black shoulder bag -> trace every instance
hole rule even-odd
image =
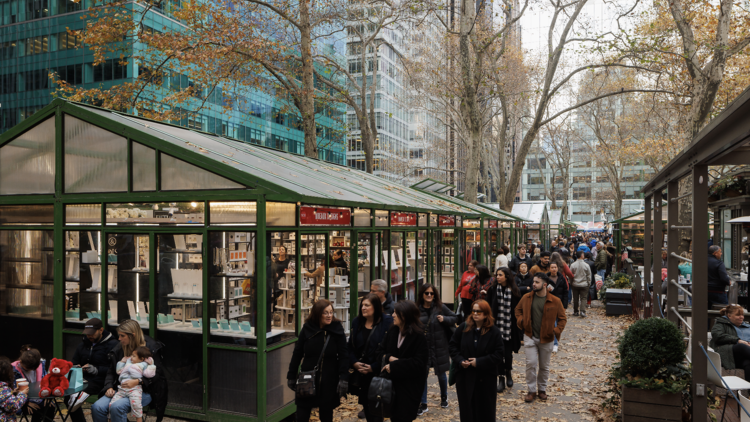
[[[317,391],[316,386],[316,380],[318,369],[323,359],[328,342],[330,340],[330,336],[328,336],[325,341],[319,358],[316,365],[312,371],[301,371],[298,376],[296,391],[296,398],[307,398],[316,396]]]
[[[360,374],[358,370],[354,369],[350,369],[349,386],[351,394],[357,394],[360,387]],[[378,324],[375,324],[371,329],[370,333],[367,338],[364,347],[362,354],[359,360],[361,362],[364,358],[367,352],[370,340]]]
[[[380,412],[381,418],[389,418],[391,415],[391,407],[393,396],[393,388],[392,381],[389,373],[381,369],[381,373],[372,379],[368,392],[368,399],[371,409],[376,412]],[[381,367],[382,368],[386,365],[385,356],[383,356]]]

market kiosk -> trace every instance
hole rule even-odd
[[[323,296],[331,300],[347,331],[358,310],[358,300],[376,277],[386,279],[395,298],[413,298],[415,289],[425,280],[442,280],[437,252],[443,250],[443,235],[460,228],[464,219],[484,219],[482,213],[353,169],[188,129],[58,99],[0,137],[0,324],[8,341],[0,343],[0,354],[14,356],[21,343],[33,343],[45,357],[71,358],[81,339],[85,320],[100,317],[109,331],[127,318],[138,322],[146,334],[164,343],[164,365],[170,392],[167,414],[197,420],[280,420],[294,412],[294,393],[286,387],[286,373],[297,336],[314,300]]]
[[[542,202],[532,202],[528,203],[514,203],[512,213],[528,221],[525,226],[525,236],[523,239],[524,243],[529,243],[533,242],[543,245],[545,250],[549,250],[550,244],[550,223],[546,203]]]

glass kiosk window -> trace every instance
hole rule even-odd
[[[327,258],[325,245],[326,237],[324,234],[305,234],[300,236],[301,246],[302,275],[303,279],[300,288],[300,295],[302,307],[301,312],[302,322],[306,319],[309,314],[313,304],[318,298],[325,297],[325,285],[326,263],[329,268],[333,268],[331,260]]]
[[[117,326],[121,320],[130,319],[137,321],[147,335],[148,334],[149,320],[149,279],[150,259],[149,236],[145,234],[109,234],[106,241],[107,271],[107,317],[109,326]],[[109,271],[109,266],[115,269]]]
[[[65,242],[64,273],[65,285],[64,305],[65,313],[65,320],[64,327],[68,328],[83,329],[83,326],[88,319],[95,318],[103,319],[101,313],[102,276],[101,253],[101,233],[97,231],[67,231],[64,236]],[[117,294],[117,284],[116,267],[109,265],[106,281],[107,285],[106,294]]]
[[[389,266],[389,277],[391,288],[390,292],[394,301],[396,301],[404,299],[404,268],[409,265],[403,262],[403,233],[399,232],[390,232],[390,241],[388,249],[383,251],[385,260]]]
[[[349,317],[350,301],[350,294],[349,271],[351,263],[350,252],[351,240],[351,235],[350,231],[332,231],[330,235],[330,252],[333,258],[332,262],[333,267],[329,268],[328,293],[328,299],[333,303],[334,311],[334,316],[341,321],[346,333],[348,334],[350,323]]]
[[[296,236],[296,232],[269,232],[267,245],[270,250],[270,270],[267,274],[268,278],[268,290],[271,302],[268,308],[268,315],[271,326],[266,328],[269,335],[274,336],[278,334],[281,339],[296,337],[297,328],[296,311],[297,307],[296,294],[297,273],[296,268],[297,263]]]
[[[209,235],[210,254],[208,290],[209,302],[208,318],[211,343],[227,343],[244,346],[256,346],[257,333],[256,258],[257,236],[255,232],[226,231],[218,232],[211,231]],[[198,320],[197,325],[201,326],[202,322]]]
[[[203,235],[187,233],[185,234],[165,234],[156,236],[156,245],[158,252],[158,261],[156,279],[156,309],[157,327],[159,340],[172,346],[164,350],[164,359],[165,373],[170,386],[169,403],[176,405],[203,408],[203,332],[202,328],[203,306]]]

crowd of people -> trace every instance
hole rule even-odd
[[[573,301],[575,316],[586,318],[586,309],[595,297],[597,277],[607,277],[614,263],[615,250],[606,235],[554,239],[548,251],[538,244],[519,244],[516,255],[511,255],[509,245],[503,245],[492,269],[476,261],[468,262],[455,293],[456,312],[442,303],[439,290],[431,284],[420,285],[416,302],[404,300],[393,303],[384,280],[373,280],[370,294],[361,299],[358,316],[352,322],[351,334],[347,340],[342,324],[335,318],[332,303],[322,298],[315,303],[303,327],[287,372],[287,386],[296,391],[297,421],[307,421],[316,407],[321,421],[332,421],[334,410],[348,394],[356,395],[363,409],[359,416],[369,422],[380,421],[389,416],[394,421],[411,421],[429,412],[427,397],[429,371],[433,370],[438,380],[441,407],[448,408],[448,385],[455,383],[461,421],[496,421],[497,394],[513,386],[513,355],[523,347],[526,358],[525,377],[527,392],[524,401],[547,400],[547,386],[552,356],[557,350],[567,322],[566,309]],[[383,400],[383,379],[392,380],[391,389]],[[536,251],[536,258],[528,251]]]
[[[320,421],[333,421],[333,413],[347,394],[356,395],[363,409],[359,417],[371,422],[389,417],[393,421],[412,421],[429,411],[427,378],[431,369],[438,378],[441,408],[448,408],[448,385],[455,383],[461,421],[496,421],[497,394],[513,387],[513,356],[524,347],[526,393],[524,401],[546,400],[551,358],[558,349],[567,321],[566,309],[573,301],[574,315],[583,318],[596,293],[596,277],[606,277],[612,269],[615,251],[606,235],[554,239],[548,251],[534,243],[516,245],[516,255],[511,254],[509,245],[502,245],[492,269],[476,261],[469,262],[455,293],[458,306],[455,312],[441,301],[439,290],[431,284],[420,285],[416,302],[408,300],[393,302],[384,280],[373,280],[370,293],[361,298],[358,315],[353,321],[348,339],[330,301],[320,298],[315,302],[301,330],[287,371],[287,386],[295,392],[296,420],[307,421],[316,407]],[[85,392],[65,400],[72,422],[84,422],[81,405],[89,395],[99,395],[91,410],[93,422],[126,422],[129,411],[140,422],[144,406],[154,404],[159,422],[163,418],[168,392],[161,360],[162,344],[143,334],[140,324],[131,320],[121,321],[116,333],[106,331],[98,318],[86,322],[84,337],[71,361],[87,381]],[[53,410],[46,401],[28,397],[28,386],[15,381],[23,379],[39,382],[47,372],[39,351],[26,344],[15,362],[0,359],[0,422],[13,421],[22,410],[31,414],[33,422],[40,422]],[[747,339],[741,338],[730,348],[718,349],[740,367],[750,367],[750,333]],[[734,323],[732,309],[727,309],[728,322],[716,330]],[[720,332],[713,338],[723,339]]]

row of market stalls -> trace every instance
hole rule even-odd
[[[691,360],[692,378],[692,420],[704,420],[707,416],[707,389],[707,374],[714,369],[708,365],[705,349],[708,345],[709,320],[718,316],[718,310],[708,308],[708,249],[710,245],[722,246],[725,261],[734,289],[747,290],[747,274],[742,274],[746,261],[749,201],[746,181],[739,173],[730,180],[723,179],[713,184],[709,178],[709,167],[728,168],[750,164],[750,89],[743,93],[694,137],[689,145],[656,175],[642,190],[645,197],[644,218],[627,218],[622,221],[621,237],[625,238],[625,230],[637,230],[632,242],[642,237],[644,275],[642,283],[636,283],[636,296],[646,296],[648,302],[655,304],[667,303],[663,308],[664,317],[684,327],[690,338],[688,354]],[[686,260],[679,256],[680,251],[691,251],[692,279],[690,283],[679,283],[678,265]],[[667,275],[663,282],[659,255],[662,249],[667,251]],[[692,304],[679,302],[681,286],[686,295],[692,295]],[[667,283],[665,299],[661,294],[663,283]],[[713,211],[714,222],[710,222],[711,214],[709,210]],[[740,299],[740,303],[747,309],[747,303]],[[646,285],[652,285],[652,289],[644,290]],[[662,315],[655,310],[653,315]],[[650,234],[661,233],[659,237]]]
[[[423,282],[435,284],[449,305],[460,276],[472,258],[490,266],[501,245],[526,239],[525,218],[482,205],[473,205],[444,194],[453,187],[428,179],[408,188],[363,172],[214,135],[58,99],[0,137],[0,324],[5,330],[0,355],[15,356],[20,344],[33,344],[47,357],[71,358],[81,338],[84,321],[98,316],[110,330],[127,318],[138,321],[146,334],[166,344],[164,364],[169,384],[169,415],[200,420],[279,420],[294,412],[294,393],[286,387],[285,374],[298,333],[315,299],[323,296],[331,300],[347,331],[358,310],[358,299],[368,292],[373,279],[385,279],[394,300],[412,299]],[[309,276],[319,268],[320,277]]]

